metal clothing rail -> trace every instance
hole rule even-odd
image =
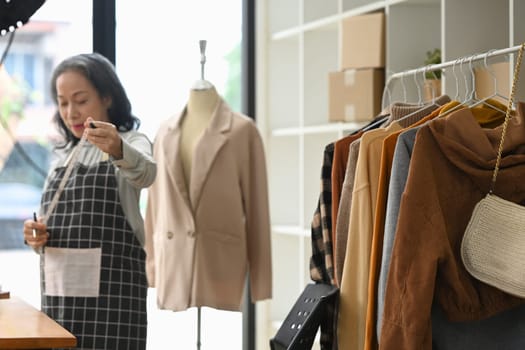
[[[385,107],[385,93],[387,92],[392,81],[409,76],[417,76],[417,74],[423,74],[443,69],[467,62],[470,64],[475,61],[486,60],[491,57],[506,55],[517,52],[522,45],[518,45],[516,46],[510,47],[502,49],[492,50],[484,53],[467,56],[438,64],[433,64],[392,74],[388,79],[384,87],[382,99],[383,107]]]

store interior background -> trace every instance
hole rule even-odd
[[[443,93],[466,98],[469,92],[469,55],[513,46],[525,41],[525,23],[519,20],[525,9],[525,0],[329,0],[325,1],[303,0],[224,0],[164,1],[114,0],[116,4],[116,67],[132,102],[134,113],[142,119],[141,130],[153,140],[161,121],[180,111],[186,103],[191,86],[200,76],[199,39],[207,40],[205,75],[235,110],[245,111],[246,99],[240,95],[248,93],[255,96],[253,113],[265,142],[272,226],[273,296],[271,302],[257,302],[255,316],[257,347],[243,344],[253,333],[245,329],[246,314],[204,309],[202,315],[202,349],[268,349],[268,338],[274,336],[306,284],[310,282],[309,259],[312,253],[310,227],[319,196],[319,178],[325,145],[363,126],[367,121],[334,121],[329,118],[330,93],[328,87],[329,73],[342,73],[342,53],[346,51],[343,38],[344,20],[377,11],[385,13],[384,43],[380,47],[385,60],[383,68],[387,75],[423,66],[428,49],[440,48],[444,60],[459,63],[443,73]],[[19,56],[5,62],[12,79],[26,79],[32,90],[21,117],[9,118],[9,128],[38,164],[44,164],[46,160],[43,148],[56,133],[50,121],[54,109],[50,101],[48,83],[53,66],[63,58],[75,53],[92,51],[92,4],[109,0],[46,0],[45,4],[17,34],[10,52]],[[39,307],[38,256],[21,245],[21,222],[31,216],[40,198],[42,177],[20,157],[9,159],[14,144],[4,127],[0,127],[0,282],[5,289]],[[149,289],[149,349],[196,349],[197,313],[195,309],[180,313],[158,310],[155,304],[155,289]],[[415,77],[396,80],[389,90],[389,101],[420,102],[419,87]],[[256,46],[255,88],[241,89],[244,46],[246,42]],[[241,42],[243,31],[244,2],[255,6],[255,40]],[[503,65],[501,78],[497,79],[498,88],[508,86],[509,66]],[[500,57],[488,60],[488,64],[513,63],[513,59]],[[518,91],[519,100],[524,100],[525,79],[521,79]],[[0,70],[0,97],[5,91],[5,74]],[[496,90],[507,96],[508,92],[495,88],[489,79],[490,94]],[[0,37],[0,52],[6,47],[7,37]],[[6,106],[0,98],[0,114],[5,115]],[[8,190],[15,183],[32,185]],[[7,172],[9,162],[17,171]],[[21,249],[5,247],[18,244]],[[10,231],[18,241],[12,242]]]
[[[144,1],[116,0],[116,67],[132,103],[134,114],[140,118],[142,123],[139,130],[145,133],[153,140],[161,121],[181,111],[187,101],[189,90],[201,73],[199,40],[207,40],[204,77],[211,82],[235,110],[240,110],[242,11],[242,0],[228,0],[224,1],[200,0],[187,2],[154,0]],[[48,83],[52,68],[62,59],[73,54],[92,51],[92,0],[47,0],[26,25],[17,30],[5,66],[11,79],[23,79],[28,86],[23,114],[10,120],[8,134],[4,127],[0,128],[0,221],[4,236],[0,243],[0,287],[39,309],[40,303],[38,256],[20,244],[22,221],[31,216],[33,210],[38,208],[38,193],[44,177],[18,157],[10,162],[19,168],[11,173],[3,171],[11,153],[16,151],[13,147],[13,137],[22,145],[41,167],[45,169],[47,157],[36,158],[35,148],[48,147],[50,139],[56,136],[54,128],[50,122],[54,108],[49,98]],[[148,297],[149,316],[148,349],[166,349],[169,343],[173,349],[196,349],[197,335],[197,312],[195,308],[181,313],[156,309],[155,289],[151,288]],[[201,349],[242,349],[242,313],[202,308],[201,325]],[[8,35],[0,38],[1,53],[6,48]],[[25,195],[20,195],[22,187],[15,186],[24,186]],[[146,193],[141,199],[145,206]]]

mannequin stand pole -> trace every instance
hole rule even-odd
[[[197,350],[200,350],[201,348],[201,307],[198,307],[197,310]]]

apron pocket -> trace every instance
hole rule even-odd
[[[101,248],[76,249],[70,248],[60,248],[46,247],[44,251],[44,259],[45,295],[50,296],[79,297],[98,297],[99,293],[101,262]]]

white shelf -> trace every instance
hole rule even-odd
[[[276,226],[272,226],[272,231],[275,233],[295,236],[310,237],[311,233],[311,231],[300,227],[299,226],[287,225],[274,225]]]
[[[341,15],[332,15],[334,16],[327,17],[322,19],[316,20],[298,27],[292,28],[275,33],[271,38],[275,41],[285,39],[296,36],[305,32],[325,27],[329,26],[336,25],[339,20],[341,19]]]
[[[384,9],[385,7],[385,1],[377,1],[366,5],[350,10],[315,20],[287,29],[276,32],[272,36],[272,40],[275,41],[285,39],[299,35],[306,32],[338,24],[339,21],[345,18]],[[394,2],[403,2],[407,0],[398,0]]]
[[[349,123],[328,121],[328,73],[339,70],[342,42],[342,24],[344,19],[376,11],[385,11],[385,82],[391,74],[423,66],[427,51],[440,47],[444,61],[496,49],[517,45],[525,40],[525,24],[519,18],[525,9],[525,2],[520,0],[481,1],[477,0],[323,0],[268,0],[258,2],[257,33],[257,120],[264,129],[269,174],[274,262],[274,294],[269,307],[269,316],[260,335],[274,332],[307,283],[311,281],[309,274],[309,261],[312,253],[310,225],[320,193],[320,178],[324,148],[341,137],[365,126],[368,122]],[[418,96],[413,82],[405,80],[406,102],[418,102]],[[443,92],[455,97],[456,85],[444,74]],[[404,96],[403,90],[397,85],[390,88],[391,101],[401,101]],[[267,349],[268,339],[258,341],[257,350]],[[522,101],[525,94],[525,78],[519,88]]]
[[[272,131],[272,136],[293,136],[305,134],[312,134],[333,133],[338,132],[351,131],[356,130],[366,125],[369,122],[351,122],[347,123],[339,122],[332,123],[310,126],[298,127],[284,128],[276,129]]]

